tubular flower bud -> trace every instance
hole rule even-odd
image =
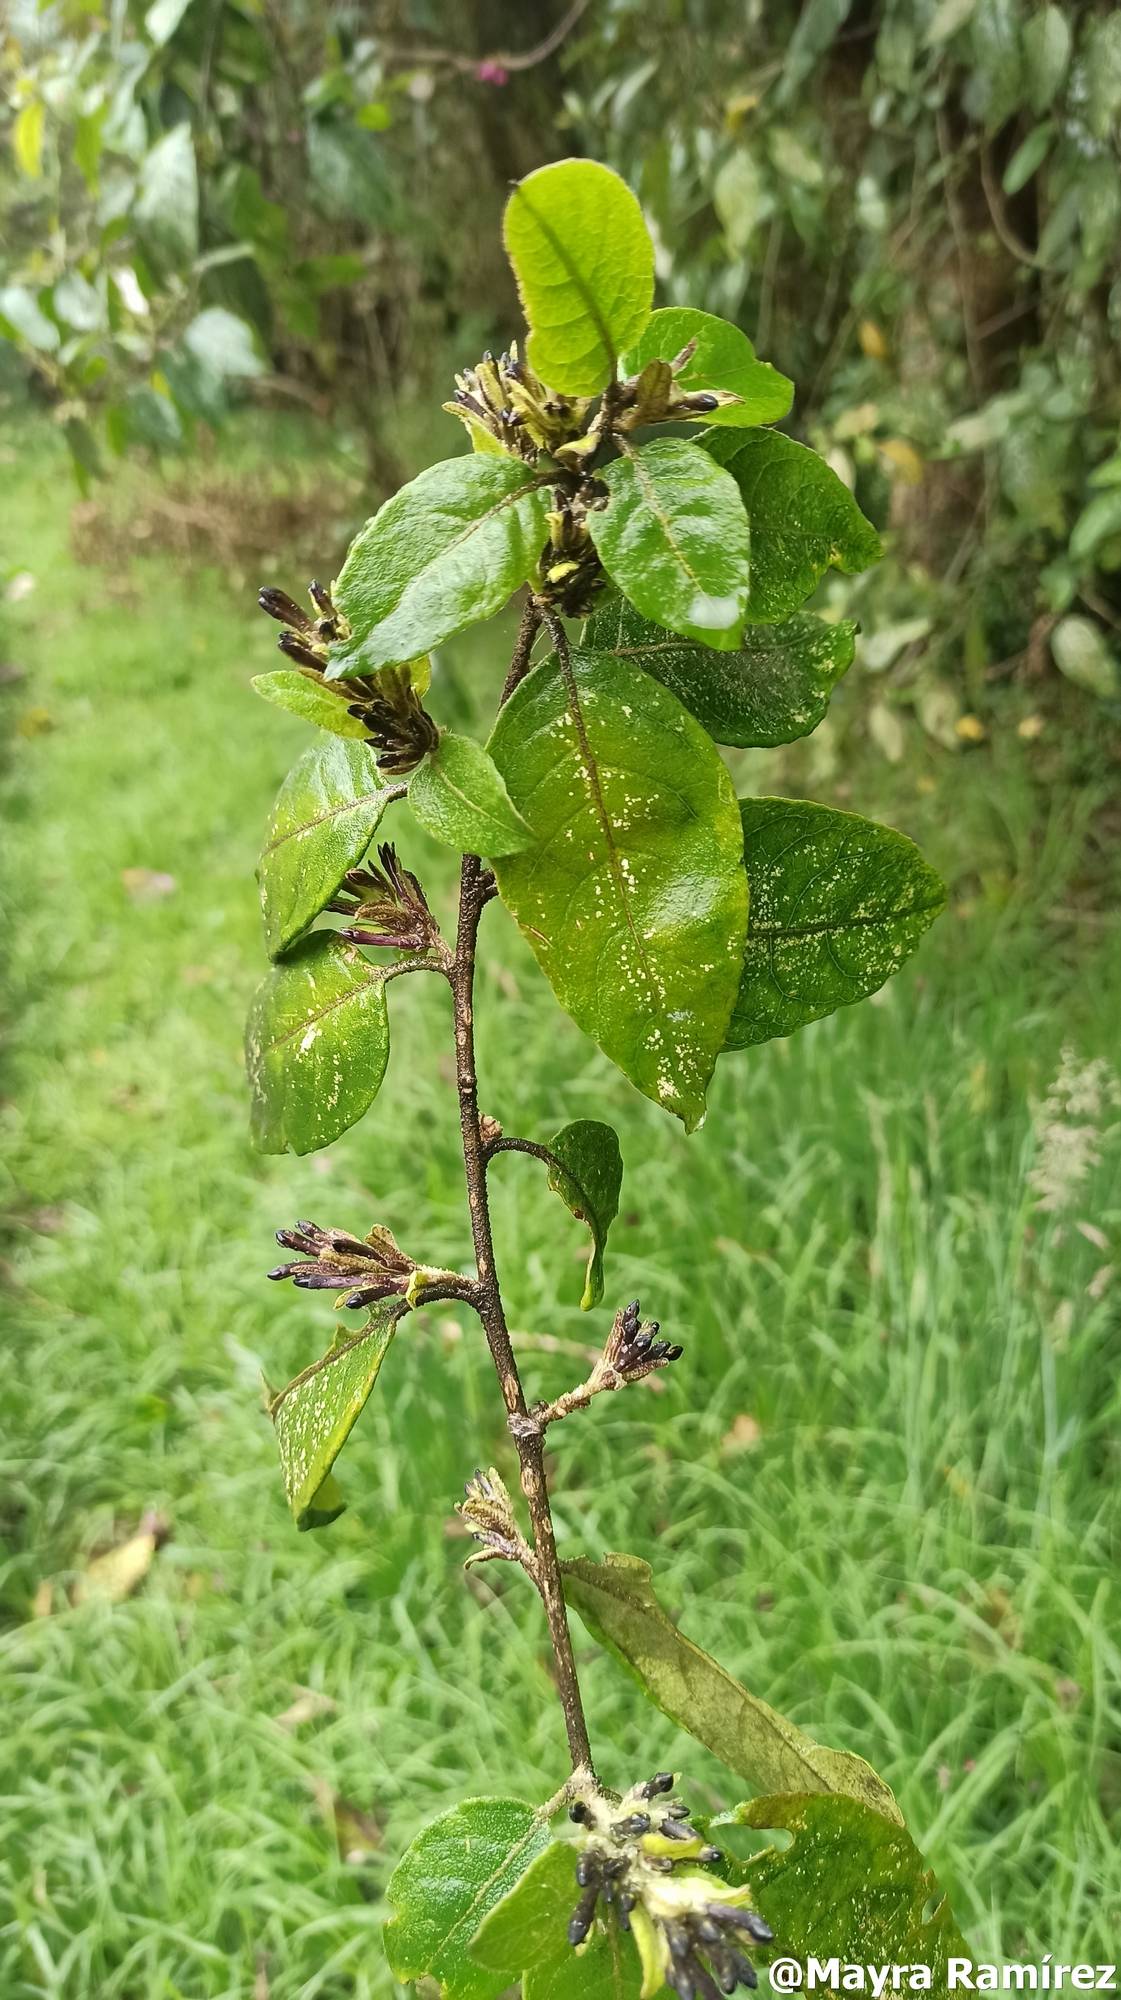
[[[275,1282],[290,1279],[298,1289],[332,1290],[344,1295],[336,1302],[354,1310],[389,1297],[403,1295],[417,1265],[399,1249],[390,1231],[375,1226],[363,1240],[341,1230],[321,1227],[310,1221],[299,1221],[293,1228],[276,1231],[276,1239],[283,1247],[299,1252],[297,1259],[269,1270],[268,1277]]]
[[[329,909],[348,918],[348,923],[338,934],[354,944],[421,953],[437,947],[440,933],[418,878],[400,863],[393,845],[383,844],[378,849],[380,868],[371,864],[350,870]]]
[[[636,1379],[679,1358],[684,1350],[680,1345],[659,1339],[660,1323],[656,1321],[641,1323],[640,1318],[640,1303],[636,1298],[619,1311],[605,1346],[603,1358],[599,1366],[625,1379]]]
[[[628,432],[645,426],[710,414],[720,407],[742,403],[743,399],[731,391],[721,390],[682,392],[676,380],[693,357],[698,343],[694,338],[670,361],[652,358],[639,373],[620,385],[618,396],[620,412],[616,420],[618,430]]]
[[[749,1904],[749,1889],[727,1885],[696,1864],[721,1858],[689,1822],[685,1807],[673,1800],[658,1827],[644,1806],[673,1790],[673,1774],[658,1773],[653,1779],[634,1785],[618,1804],[600,1794],[577,1803],[570,1816],[588,1830],[575,1868],[580,1897],[568,1925],[567,1937],[576,1948],[585,1943],[594,1923],[613,1914],[621,1929],[632,1932],[644,1972],[643,1994],[653,1994],[666,1985],[683,2000],[704,2000],[757,1985],[756,1969],[740,1947],[746,1938],[768,1943],[774,1933]]]
[[[316,616],[309,615],[284,591],[272,586],[261,587],[258,592],[258,606],[285,628],[278,640],[279,649],[300,665],[317,671],[326,665],[330,643],[349,637],[349,625],[337,610],[326,587],[313,580],[308,590]]]

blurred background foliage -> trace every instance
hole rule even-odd
[[[1098,0],[1065,6],[1020,0],[736,0],[579,0],[573,6],[392,0],[357,7],[318,0],[15,1],[3,53],[9,131],[0,187],[5,253],[0,305],[10,391],[27,381],[55,410],[83,487],[128,449],[171,452],[196,446],[242,397],[299,403],[345,434],[377,498],[407,474],[390,443],[392,409],[438,388],[450,363],[510,334],[517,312],[495,225],[509,178],[573,150],[609,160],[637,187],[656,235],[661,294],[733,317],[799,386],[793,427],[824,451],[890,535],[890,560],[869,578],[835,585],[834,603],[865,621],[864,669],[886,676],[869,721],[884,755],[902,757],[901,708],[950,748],[980,736],[990,682],[1060,672],[1110,704],[1121,696],[1121,171],[1121,10]]]

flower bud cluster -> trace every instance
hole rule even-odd
[[[586,426],[591,399],[567,397],[549,390],[519,356],[516,342],[496,360],[488,350],[476,366],[457,374],[454,399],[442,407],[461,419],[477,444],[491,438],[503,450],[534,464],[543,452],[552,455],[579,439]]]
[[[408,775],[439,742],[439,727],[424,708],[414,683],[410,665],[381,669],[376,679],[368,682],[359,698],[350,702],[347,712],[365,726],[379,771],[385,774],[401,777]]]
[[[421,953],[438,947],[440,940],[439,929],[417,876],[402,865],[392,844],[381,844],[378,849],[379,867],[368,861],[364,867],[348,870],[341,888],[327,908],[348,918],[348,923],[337,935],[357,945]]]
[[[660,423],[708,415],[722,407],[742,403],[742,398],[730,391],[722,390],[682,392],[676,380],[694,356],[698,342],[694,337],[672,360],[652,359],[635,375],[619,386],[616,395],[615,429],[625,432]]]
[[[328,1289],[345,1294],[337,1303],[356,1310],[388,1297],[404,1295],[416,1263],[399,1249],[390,1231],[375,1226],[363,1240],[339,1229],[323,1228],[310,1221],[298,1221],[294,1228],[277,1230],[276,1242],[301,1254],[294,1261],[271,1268],[267,1276],[274,1281],[290,1280],[300,1289]]]
[[[534,1556],[519,1528],[510,1495],[499,1473],[492,1467],[487,1471],[478,1468],[465,1485],[465,1497],[456,1509],[480,1547],[468,1559],[465,1567],[470,1568],[490,1560],[503,1559],[518,1562],[532,1577],[535,1573]]]
[[[258,590],[258,606],[284,627],[277,640],[278,648],[319,691],[339,702],[342,712],[361,723],[378,756],[379,769],[408,772],[438,740],[437,726],[421,707],[410,666],[382,670],[374,675],[349,674],[328,679],[326,672],[332,643],[348,640],[351,629],[323,586],[313,580],[308,590],[318,617],[309,616],[285,591],[269,586]]]
[[[724,1857],[690,1824],[686,1808],[672,1797],[674,1774],[662,1772],[629,1790],[618,1803],[600,1794],[572,1805],[569,1816],[588,1831],[575,1868],[580,1897],[567,1928],[570,1943],[579,1948],[588,1937],[595,1920],[612,1916],[622,1929],[633,1934],[644,1972],[644,1993],[667,1986],[683,2000],[719,2000],[719,1995],[757,1986],[756,1970],[742,1948],[746,1938],[768,1943],[774,1933],[751,1907],[748,1888],[729,1886],[705,1871]]]

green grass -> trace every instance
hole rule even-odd
[[[2,1122],[9,1287],[2,1430],[0,1991],[6,2000],[245,2000],[263,1966],[273,2000],[352,2000],[394,1993],[379,1946],[384,1877],[418,1823],[467,1791],[549,1795],[565,1770],[539,1611],[519,1578],[489,1568],[465,1583],[451,1506],[476,1462],[511,1464],[495,1387],[476,1327],[445,1308],[404,1329],[341,1469],[351,1510],[326,1534],[297,1537],[284,1508],[257,1371],[280,1381],[326,1344],[330,1307],[263,1281],[276,1226],[305,1214],[353,1228],[386,1221],[414,1254],[438,1263],[468,1258],[443,994],[419,979],[393,988],[394,1057],[376,1112],[325,1157],[261,1160],[247,1146],[239,1029],[262,960],[251,868],[271,796],[303,736],[246,687],[271,656],[265,625],[216,573],[185,577],[155,557],[107,577],[67,553],[65,469],[50,435],[29,427],[5,469],[11,533],[3,561],[37,582],[8,612],[10,653],[26,676],[1,691],[10,724],[3,893],[11,1031]],[[846,769],[845,801],[903,823],[951,878],[954,909],[879,1001],[722,1064],[706,1129],[691,1141],[635,1095],[557,1011],[501,910],[487,915],[480,1003],[484,1108],[538,1138],[568,1117],[597,1112],[618,1125],[626,1163],[623,1210],[607,1260],[610,1302],[638,1294],[687,1351],[662,1390],[617,1396],[556,1434],[552,1459],[561,1552],[624,1548],[651,1558],[684,1627],[779,1708],[884,1771],[979,1952],[1105,1959],[1120,1919],[1116,1281],[1104,1276],[1121,1224],[1119,1113],[1102,1107],[1099,1162],[1057,1215],[1039,1211],[1027,1179],[1041,1144],[1034,1114],[1068,1041],[1082,1059],[1116,1053],[1117,874],[1103,817],[1110,775],[1089,704],[1072,698],[1062,753],[1016,740],[1012,692],[990,748],[958,759],[918,746],[902,776],[871,760]],[[577,1312],[584,1242],[531,1161],[507,1157],[495,1169],[499,1254],[514,1328],[578,1343],[601,1339],[606,1318]],[[580,1631],[577,1640],[601,1771],[617,1784],[661,1765],[683,1768],[698,1807],[734,1800],[736,1783],[641,1699]],[[69,1608],[67,1590],[92,1551],[129,1532],[149,1506],[166,1513],[173,1533],[135,1597]],[[436,692],[437,711],[462,720],[498,673],[504,630],[461,649]],[[361,1866],[343,1859],[324,1802],[334,1794],[377,1819],[383,1846]],[[531,1394],[567,1387],[577,1362],[523,1339]],[[449,907],[449,863],[401,822],[402,847]],[[278,551],[277,582],[331,570],[335,548]],[[743,758],[748,782],[782,790],[807,768],[793,755],[777,766]],[[137,902],[121,880],[134,867],[173,874],[174,894]],[[277,1722],[303,1687],[334,1705],[293,1729]],[[755,1445],[733,1454],[724,1441],[743,1415],[759,1426]]]

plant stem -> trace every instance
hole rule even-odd
[[[478,1278],[474,1300],[497,1372],[508,1416],[527,1416],[527,1406],[508,1329],[495,1266],[486,1177],[487,1150],[480,1131],[473,1014],[475,965],[479,919],[489,893],[489,875],[477,856],[462,857],[456,951],[450,977],[454,1009],[457,1081],[463,1157]],[[555,1677],[574,1771],[592,1773],[591,1751],[572,1646],[544,1468],[544,1440],[541,1436],[516,1437],[522,1487],[532,1524],[537,1582],[546,1615],[555,1664]],[[519,638],[519,655],[527,662],[538,621],[530,601]]]

